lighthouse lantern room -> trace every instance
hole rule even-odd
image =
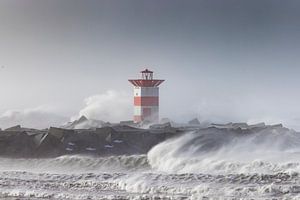
[[[164,80],[153,79],[153,71],[151,71],[147,69],[143,70],[145,71],[141,71],[141,78],[139,79],[128,80],[133,84],[134,88],[134,122],[138,123],[139,122],[150,122],[154,123],[158,122],[159,118],[159,87],[158,87]]]

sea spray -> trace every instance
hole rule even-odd
[[[259,131],[253,131],[246,133],[241,133],[235,130],[209,128],[185,134],[177,138],[171,139],[161,143],[153,148],[148,154],[148,161],[152,168],[162,172],[175,173],[207,173],[211,174],[236,173],[268,173],[291,172],[299,170],[300,152],[300,134],[294,131],[282,128],[278,129],[266,129]]]

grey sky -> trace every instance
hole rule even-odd
[[[183,121],[195,115],[203,119],[219,121],[258,121],[283,122],[295,128],[300,118],[299,72],[300,54],[300,2],[296,0],[247,0],[202,0],[192,1],[164,0],[108,1],[74,0],[0,0],[0,64],[5,67],[0,69],[0,86],[1,96],[0,113],[10,110],[33,108],[43,105],[49,106],[59,114],[70,117],[78,113],[84,106],[83,100],[90,96],[104,93],[109,89],[131,94],[132,88],[126,79],[136,77],[144,65],[156,72],[156,76],[167,79],[161,88],[161,116]]]

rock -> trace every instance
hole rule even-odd
[[[171,128],[172,127],[170,122],[166,122],[168,123],[160,124],[155,124],[150,126],[149,129],[162,129]]]
[[[79,119],[72,122],[70,122],[60,128],[69,129],[94,129],[102,127],[102,126],[106,123],[100,120],[89,119],[84,116],[81,116]]]
[[[21,130],[21,126],[19,125],[18,125],[5,129],[5,131],[20,131]]]
[[[64,136],[68,135],[69,134],[74,134],[74,130],[65,129],[53,127],[49,127],[51,128],[48,131],[48,135],[50,135],[60,140],[62,140]]]
[[[63,151],[64,153],[64,148],[63,141],[66,136],[74,134],[74,130],[63,129],[59,128],[51,127],[50,128],[47,133],[42,136],[35,136],[35,140],[41,139],[37,142],[34,142],[38,144],[36,153],[35,154],[40,157],[41,156],[50,157],[62,155]]]
[[[266,124],[264,123],[259,123],[255,124],[249,125],[249,128],[262,128],[266,126]]]
[[[283,128],[283,125],[281,124],[276,124],[274,125],[270,125],[270,127],[275,128]]]
[[[66,149],[70,153],[83,153],[91,151],[91,149],[94,149],[93,152],[100,154],[103,149],[103,145],[106,144],[105,140],[101,140],[98,136],[94,130],[78,130],[71,134],[66,135],[63,140],[64,152],[65,153],[69,153],[64,151],[66,151]],[[70,151],[71,148],[71,152]]]
[[[41,134],[36,134],[31,136],[33,141],[35,145],[35,147],[37,147],[41,145],[43,137],[46,137],[44,136],[48,133],[39,133]]]
[[[128,121],[120,121],[119,125],[120,123],[121,127],[123,125],[135,127],[137,125],[133,122],[135,121],[130,120]]]
[[[277,133],[274,136],[279,137],[290,130],[284,127],[280,124],[268,126],[263,123],[253,125],[249,125],[245,123],[213,124],[209,128],[204,128],[197,126],[193,126],[173,127],[170,122],[152,125],[149,129],[142,129],[122,124],[112,125],[94,129],[68,129],[52,127],[44,130],[39,130],[19,127],[21,126],[12,127],[4,131],[0,131],[0,155],[14,157],[54,157],[69,154],[78,154],[109,155],[122,155],[145,154],[155,145],[169,138],[192,131],[201,133],[214,134],[219,137],[223,136],[217,133],[228,134],[233,138],[242,135],[259,133],[262,138],[267,134]],[[83,119],[81,121],[87,121]]]
[[[200,124],[200,120],[199,122],[198,118],[195,118],[191,120],[187,123],[190,125],[195,126],[199,126]]]
[[[249,125],[246,123],[232,123],[232,128],[234,129],[238,128],[245,129],[249,128]]]
[[[88,118],[83,115],[84,116],[82,116],[77,120],[74,122],[81,123],[89,120],[88,119]]]
[[[211,124],[211,128],[212,127],[223,129],[245,129],[249,128],[249,125],[246,123],[235,123],[219,124],[213,124],[215,123]]]
[[[12,131],[2,131],[0,134],[0,154],[2,155],[16,157],[27,157],[31,155],[35,148],[35,145],[30,136],[27,135],[26,132]]]
[[[168,118],[162,118],[160,121],[161,124],[164,124],[169,122],[169,123],[173,122]]]
[[[28,128],[20,127],[22,126],[18,125],[10,128],[5,129],[5,131],[9,131],[22,132],[26,132],[26,134],[30,136],[32,135],[43,134],[47,132],[47,130],[40,130]]]
[[[52,135],[48,133],[42,137],[40,143],[40,144],[36,149],[36,151],[34,151],[34,156],[39,157],[54,157],[62,155],[62,154],[64,151],[63,144],[60,139],[59,139],[53,135]]]
[[[99,140],[103,141],[107,141],[107,142],[111,143],[114,138],[116,137],[116,133],[114,129],[111,127],[104,127],[102,128],[97,128],[95,132],[95,133],[99,139]]]
[[[176,135],[177,130],[180,130],[177,128],[172,127],[171,123],[169,121],[168,123],[162,124],[156,124],[149,127],[149,131],[150,133],[159,134],[164,134],[169,136],[167,137],[172,137],[175,133]]]

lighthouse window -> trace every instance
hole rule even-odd
[[[138,93],[136,93],[136,96],[138,96]]]

